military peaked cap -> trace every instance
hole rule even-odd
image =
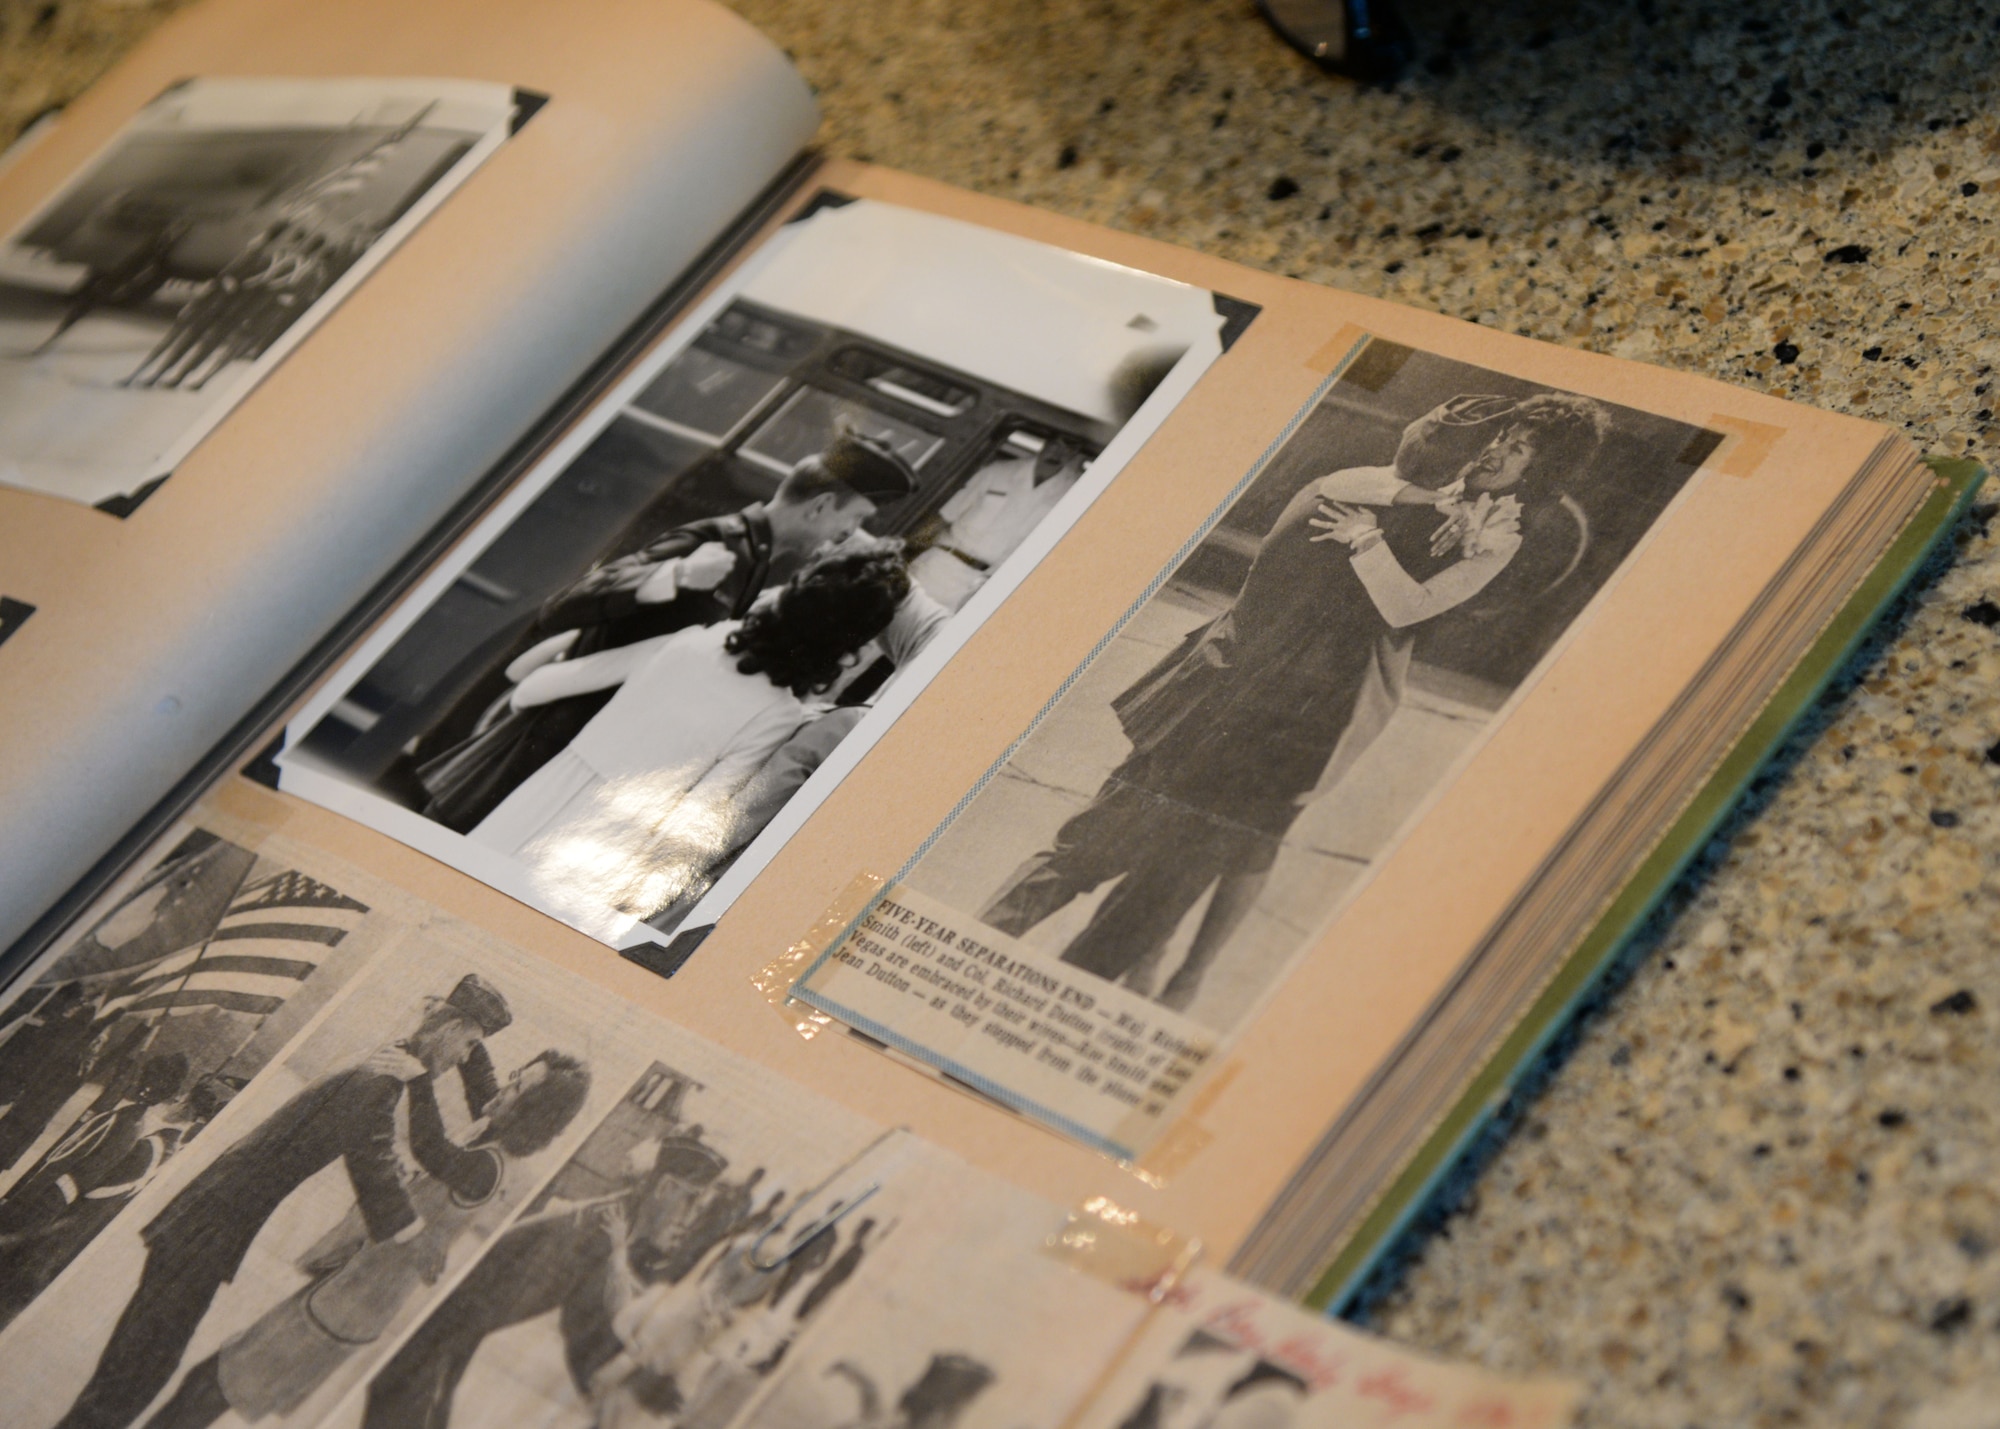
[[[447,1004],[464,1015],[479,1027],[483,1036],[492,1036],[512,1024],[511,1012],[504,997],[476,974],[468,974],[459,981],[445,1000]]]
[[[909,464],[884,441],[858,432],[844,430],[822,453],[820,459],[826,474],[862,496],[881,504],[909,495],[917,489],[916,477]]]

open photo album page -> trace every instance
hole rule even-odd
[[[1243,480],[1038,717],[867,910],[795,982],[794,997],[1121,1160],[1154,1144],[1225,1047],[1533,682],[1571,628],[1715,448],[1715,435],[1688,424],[1370,338],[1314,398],[1286,442]]]
[[[183,80],[141,110],[92,162],[0,243],[0,482],[129,514],[307,333],[509,135],[529,110],[507,85],[462,80],[217,77]]]
[[[1115,475],[1222,348],[1224,318],[1210,292],[1029,240],[887,204],[821,194],[630,373],[371,638],[290,726],[278,785],[387,834],[613,945],[695,941],[846,772]]]

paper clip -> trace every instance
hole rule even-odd
[[[793,1233],[782,1252],[773,1260],[765,1261],[761,1254],[767,1240],[784,1230],[800,1207],[808,1205],[831,1185],[862,1162],[886,1141],[901,1133],[893,1128],[885,1131],[806,1193],[773,1224],[761,1233],[745,1254],[748,1265],[758,1272],[774,1271],[799,1252],[818,1235],[839,1223],[882,1189],[882,1183],[878,1178],[851,1199],[837,1199],[830,1203],[825,1213]]]

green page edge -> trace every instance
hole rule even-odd
[[[1719,827],[1758,772],[1776,752],[1978,494],[1985,468],[1971,459],[1930,458],[1941,484],[1916,513],[1590,932],[1307,1294],[1304,1305],[1336,1315],[1347,1309],[1371,1270],[1511,1093],[1515,1076],[1543,1051]]]

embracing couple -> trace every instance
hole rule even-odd
[[[1510,622],[1577,576],[1590,540],[1586,515],[1565,489],[1586,472],[1611,423],[1603,405],[1572,393],[1542,392],[1522,398],[1470,394],[1450,399],[1407,425],[1391,465],[1345,468],[1310,481],[1297,491],[1261,541],[1237,598],[1111,703],[1132,751],[1107,776],[1091,803],[1060,826],[1050,846],[1018,867],[979,915],[988,925],[1019,938],[1076,898],[1118,880],[1060,956],[1066,962],[1152,997],[1159,965],[1183,917],[1214,888],[1187,952],[1156,997],[1175,1010],[1188,1009],[1215,959],[1256,903],[1290,828],[1307,804],[1329,791],[1383,729],[1400,702],[1415,636],[1446,618],[1480,620],[1486,642],[1507,639]]]
[[[466,975],[443,997],[425,997],[408,1035],[302,1089],[203,1169],[138,1233],[145,1249],[144,1268],[91,1376],[56,1429],[125,1429],[172,1379],[222,1287],[236,1278],[265,1224],[302,1187],[337,1161],[353,1194],[352,1210],[300,1260],[308,1282],[187,1371],[174,1394],[148,1422],[148,1429],[201,1429],[232,1409],[251,1420],[296,1409],[359,1348],[377,1340],[412,1296],[439,1277],[452,1244],[477,1210],[500,1196],[511,1162],[546,1149],[583,1108],[591,1080],[584,1064],[556,1050],[543,1051],[500,1084],[483,1043],[513,1020],[504,997],[476,975]],[[433,1081],[455,1069],[474,1125],[463,1145],[447,1136]]]
[[[469,740],[420,767],[430,817],[523,864],[548,904],[587,916],[606,907],[642,919],[673,902],[741,840],[738,793],[813,713],[807,702],[833,685],[864,645],[882,633],[912,592],[899,546],[858,536],[878,507],[915,491],[914,474],[888,445],[844,432],[822,453],[799,462],[766,503],[670,530],[631,554],[603,564],[549,601],[506,672],[512,687]]]

